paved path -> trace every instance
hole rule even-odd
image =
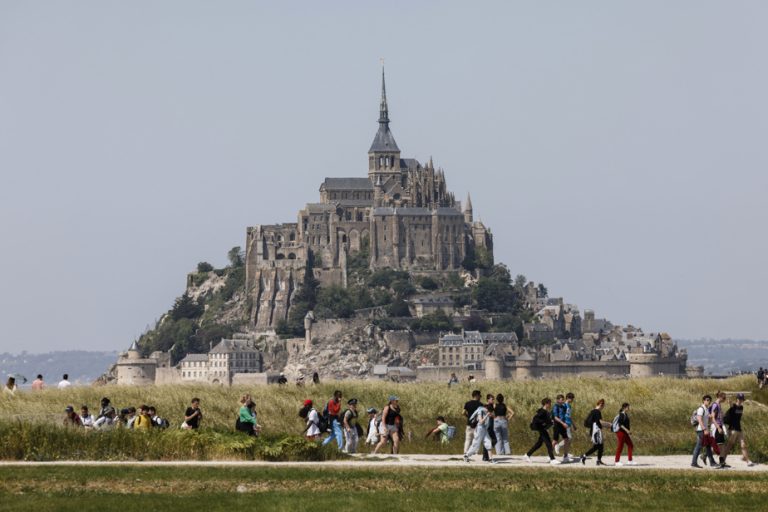
[[[533,457],[530,463],[526,462],[522,456],[499,456],[496,464],[483,463],[478,455],[469,463],[465,463],[460,455],[440,455],[410,454],[397,456],[385,455],[374,456],[368,455],[357,455],[353,459],[321,462],[279,462],[257,461],[127,461],[123,462],[75,461],[33,462],[17,461],[0,461],[0,468],[46,466],[125,466],[162,467],[166,466],[239,467],[339,467],[352,468],[397,467],[482,468],[494,469],[537,468],[557,470],[579,470],[595,468],[595,458],[589,458],[584,466],[578,461],[554,466],[549,464],[546,457]],[[613,457],[603,457],[608,465],[597,469],[609,471],[666,470],[685,470],[693,472],[715,472],[724,474],[728,472],[756,472],[768,474],[768,465],[760,464],[750,467],[738,457],[728,459],[733,468],[723,470],[711,468],[697,469],[690,467],[691,455],[673,455],[669,456],[640,456],[636,458],[637,465],[631,466],[613,467]],[[626,458],[621,459],[626,462]]]

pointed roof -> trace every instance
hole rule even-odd
[[[467,196],[467,200],[465,208],[465,211],[472,211],[473,209],[473,208],[470,195],[468,192]]]
[[[131,345],[129,349],[127,350],[132,351],[140,352],[140,350],[136,341],[137,340],[134,340]]]
[[[377,152],[398,152],[400,151],[389,128],[389,124],[388,107],[386,97],[385,79],[384,68],[382,65],[382,91],[380,107],[379,127],[368,153]]]

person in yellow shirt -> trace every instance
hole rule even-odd
[[[149,415],[148,406],[146,405],[141,405],[139,409],[139,413],[136,418],[133,424],[133,430],[149,430],[152,425],[152,421]]]

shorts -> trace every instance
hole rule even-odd
[[[558,441],[561,437],[565,440],[569,438],[566,428],[559,424],[560,423],[555,423],[553,427],[553,440]]]
[[[388,436],[394,433],[398,433],[398,427],[395,425],[389,425],[381,424],[380,427],[380,435],[384,436]]]
[[[716,430],[714,434],[715,442],[717,444],[723,444],[727,441],[726,440],[724,432],[718,431]]]

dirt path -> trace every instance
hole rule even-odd
[[[408,454],[396,456],[382,456],[360,455],[351,460],[316,462],[221,461],[129,461],[125,462],[75,461],[37,462],[13,461],[0,461],[0,468],[27,466],[94,466],[127,465],[153,467],[172,466],[227,467],[308,467],[329,466],[351,468],[392,467],[487,468],[491,469],[508,468],[550,468],[554,470],[579,470],[595,468],[595,458],[589,458],[584,466],[578,461],[552,466],[545,457],[533,457],[530,463],[525,461],[522,456],[499,456],[496,464],[482,462],[479,456],[474,457],[470,463],[465,463],[461,456]],[[684,470],[700,472],[753,472],[768,473],[768,465],[760,464],[750,467],[738,457],[731,457],[728,462],[733,467],[723,470],[711,468],[696,469],[690,467],[691,455],[673,455],[669,456],[640,456],[636,458],[636,466],[613,467],[613,457],[604,457],[604,461],[609,465],[597,468],[606,471],[672,470]],[[626,463],[626,457],[621,460]]]

